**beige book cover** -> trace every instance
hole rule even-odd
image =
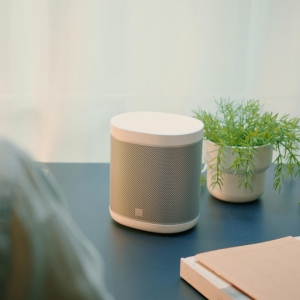
[[[266,242],[224,249],[197,254],[195,257],[198,262],[206,268],[214,273],[251,298],[261,300],[280,300],[284,299],[289,300],[295,299],[300,300],[300,241],[292,237],[283,238]]]

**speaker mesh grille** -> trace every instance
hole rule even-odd
[[[141,145],[123,142],[111,137],[110,196],[110,207],[113,212],[132,219],[150,223],[169,224],[176,224],[188,222],[196,218],[199,214],[200,178],[200,174],[202,150],[202,140],[195,144],[176,147],[158,147]]]

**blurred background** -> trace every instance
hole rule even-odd
[[[264,105],[265,110],[300,117],[300,1],[295,0],[93,0],[4,0],[0,2],[0,135],[11,139],[31,153],[36,160],[44,162],[109,162],[110,137],[109,124],[111,117],[120,113],[139,110],[168,112],[192,116],[192,110],[199,108],[214,112],[216,107],[214,98],[227,97],[239,101],[252,98],[259,99]]]

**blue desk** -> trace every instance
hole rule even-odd
[[[200,218],[198,224],[193,228],[180,234],[164,235],[145,232],[125,227],[114,222],[109,215],[109,164],[79,163],[51,163],[46,165],[57,179],[65,193],[75,220],[86,235],[94,244],[103,256],[105,263],[106,285],[116,300],[172,300],[205,299],[200,294],[179,277],[180,258],[191,256],[197,253],[211,250],[266,241],[290,235],[295,237],[300,235],[300,189],[300,179],[286,182],[282,188],[281,194],[272,190],[273,168],[268,171],[267,183],[268,187],[261,199],[245,204],[236,204],[228,203],[217,200],[208,194],[206,188],[202,189],[200,203]]]

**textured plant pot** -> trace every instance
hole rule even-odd
[[[212,177],[216,172],[215,168],[211,165],[215,164],[215,159],[217,155],[219,146],[208,140],[204,140],[204,160],[207,165],[207,187],[211,195],[221,200],[232,202],[249,202],[257,199],[264,193],[266,182],[266,171],[271,164],[273,151],[272,146],[268,145],[256,147],[258,151],[258,155],[253,159],[256,166],[256,170],[252,180],[252,189],[242,186],[238,189],[239,181],[239,177],[238,175],[243,173],[246,169],[241,169],[238,174],[234,174],[234,169],[229,169],[233,162],[237,154],[233,154],[233,147],[229,147],[225,149],[223,158],[224,160],[223,179],[223,184],[221,188],[216,184],[214,188],[211,186],[212,182]]]

